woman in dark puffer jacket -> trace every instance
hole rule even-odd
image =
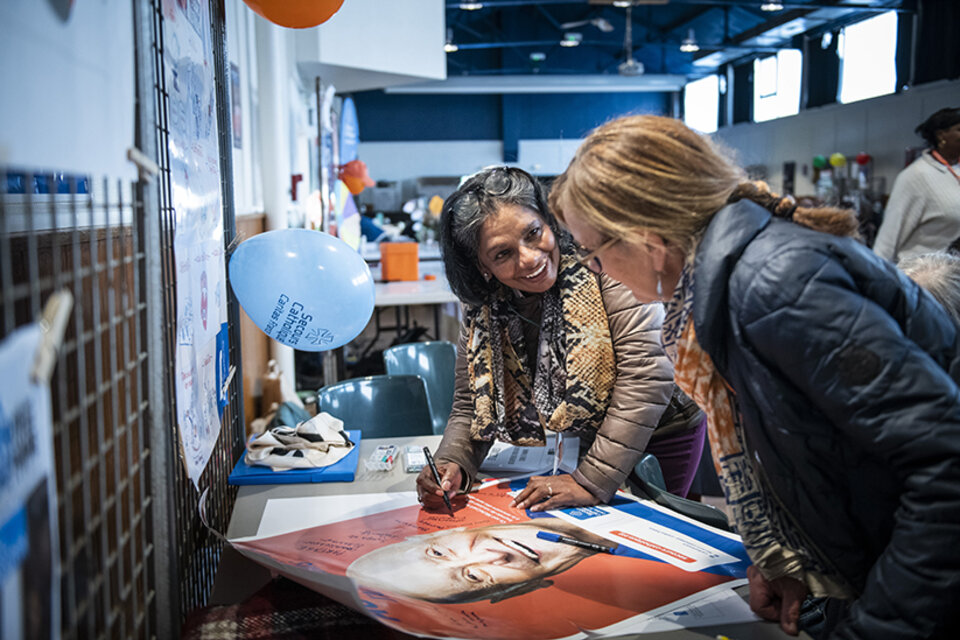
[[[817,637],[873,640],[960,637],[960,390],[960,358],[957,329],[934,298],[855,240],[856,221],[852,214],[835,209],[806,209],[753,183],[707,139],[668,117],[636,116],[610,122],[589,134],[551,193],[551,207],[585,248],[606,247],[601,256],[608,274],[626,284],[640,301],[665,300],[664,345],[674,362],[676,382],[706,411],[711,444],[738,530],[751,557],[751,605],[760,616],[779,621],[786,632],[796,634],[799,626]]]

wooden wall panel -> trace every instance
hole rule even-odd
[[[251,422],[260,415],[262,393],[259,382],[267,369],[270,345],[267,336],[258,328],[241,308],[240,313],[241,344],[245,421],[247,434],[249,437]],[[236,220],[237,232],[246,239],[265,231],[266,221],[265,214],[238,216]]]

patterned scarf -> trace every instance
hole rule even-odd
[[[819,562],[781,504],[767,487],[748,455],[741,418],[734,393],[715,367],[710,357],[697,342],[694,325],[690,320],[693,307],[694,275],[692,260],[688,260],[671,300],[667,303],[663,328],[663,346],[673,363],[676,384],[707,414],[710,447],[728,504],[732,510],[737,530],[751,559],[769,581],[786,575],[803,581],[815,597],[851,598],[855,596],[842,579]]]
[[[527,353],[521,318],[511,306],[512,291],[505,288],[491,304],[467,309],[469,381],[473,396],[474,416],[471,426],[471,437],[475,440],[500,440],[523,446],[537,446],[545,444],[545,430],[579,432],[598,429],[604,417],[615,378],[615,364],[609,326],[596,276],[576,261],[572,254],[561,252],[557,284],[542,295],[542,312],[535,376],[521,355]]]

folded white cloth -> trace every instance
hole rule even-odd
[[[332,465],[347,455],[354,446],[343,429],[342,421],[324,412],[294,427],[286,426],[279,426],[254,436],[248,441],[245,459],[248,465],[268,466],[275,471],[280,471],[298,468],[317,468]]]

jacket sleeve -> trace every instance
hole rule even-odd
[[[478,470],[492,443],[485,441],[475,441],[471,439],[470,432],[473,415],[473,404],[469,386],[469,374],[467,366],[467,336],[465,324],[461,324],[455,370],[455,385],[453,405],[436,457],[438,461],[454,462],[459,465],[464,473],[462,489],[467,491],[476,477]]]
[[[917,188],[917,174],[908,168],[901,172],[894,182],[873,247],[874,252],[885,259],[896,262],[899,257],[898,253],[900,249],[919,224],[922,216],[925,197]],[[921,158],[916,162],[923,162]]]
[[[948,372],[957,372],[957,333],[930,297],[917,289],[876,291],[887,278],[856,279],[832,255],[822,251],[809,261],[790,260],[786,249],[745,278],[743,302],[736,313],[737,326],[758,357],[783,375],[846,436],[844,440],[888,466],[902,487],[891,538],[870,571],[863,591],[831,638],[882,640],[898,638],[944,637],[946,621],[960,606],[960,391]],[[839,500],[870,501],[871,495],[843,495],[845,487],[837,487]],[[798,280],[806,285],[794,289],[770,284]]]
[[[616,365],[616,379],[607,411],[593,444],[573,474],[574,479],[602,502],[609,501],[641,456],[672,396],[674,387],[672,367],[661,345],[661,330],[663,319],[663,307],[659,304],[640,304],[625,286],[601,274],[600,281],[601,293],[608,318]]]

